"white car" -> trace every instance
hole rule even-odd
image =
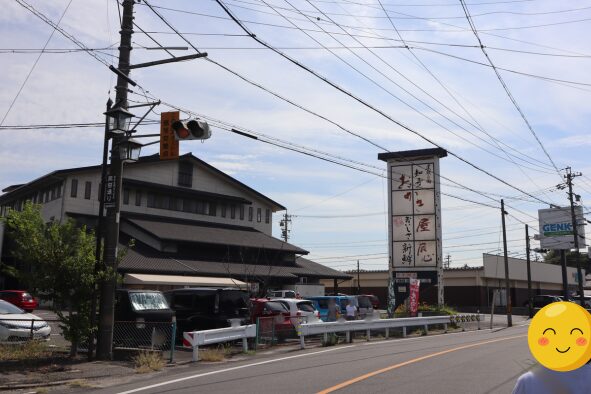
[[[51,329],[46,321],[31,313],[27,313],[23,310],[3,300],[0,300],[0,342],[21,342],[31,339],[44,340],[48,340],[50,335]]]
[[[300,322],[305,323],[314,323],[321,322],[318,310],[315,309],[312,301],[308,300],[299,299],[283,298],[277,298],[272,300],[278,302],[279,302],[286,306],[290,313],[290,317],[291,321],[294,326]]]

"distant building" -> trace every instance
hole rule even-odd
[[[120,247],[124,247],[130,239],[135,239],[136,247],[128,251],[119,268],[126,285],[137,287],[166,288],[191,285],[248,286],[255,291],[299,283],[318,284],[320,279],[347,279],[348,275],[303,258],[309,252],[272,236],[272,214],[287,208],[189,153],[176,160],[160,160],[158,155],[143,157],[138,162],[125,165],[121,198]],[[89,166],[55,171],[27,183],[8,187],[0,197],[0,215],[5,216],[9,209],[21,210],[26,200],[41,204],[43,219],[61,221],[71,217],[80,225],[96,228],[99,206],[100,166]],[[14,264],[6,247],[2,248],[2,230],[0,227],[0,249],[5,263]],[[0,278],[0,288],[17,286],[10,278]]]
[[[485,310],[491,306],[493,297],[493,291],[501,289],[500,296],[496,302],[496,306],[502,306],[506,305],[504,290],[505,277],[503,256],[483,254],[483,266],[475,267],[461,267],[444,269],[444,298],[447,305],[458,307],[465,310]],[[562,295],[562,275],[560,266],[538,262],[531,262],[532,291],[533,295],[544,294]],[[509,267],[510,289],[513,307],[523,307],[528,298],[526,259],[509,258]],[[384,307],[387,299],[388,270],[378,271],[360,271],[360,294],[376,294]],[[340,282],[337,291],[351,294],[355,294],[357,290],[357,271],[347,271],[352,275],[352,279]],[[437,287],[430,287],[420,292],[420,302],[437,303]],[[576,291],[576,268],[567,267],[567,274],[569,289]],[[327,292],[334,291],[332,284],[328,281],[323,281]]]

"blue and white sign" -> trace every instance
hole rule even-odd
[[[542,249],[561,250],[569,250],[574,248],[574,233],[572,224],[571,207],[556,208],[544,209],[538,211],[540,236],[540,245]],[[577,223],[578,237],[579,248],[585,248],[586,246],[584,221],[583,216],[583,209],[579,206],[575,206],[575,215]]]

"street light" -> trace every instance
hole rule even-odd
[[[108,118],[108,126],[111,133],[117,134],[121,134],[126,133],[129,129],[130,124],[132,119],[134,115],[132,113],[121,107],[116,107],[109,110],[104,113]]]
[[[136,141],[131,138],[127,138],[118,144],[119,153],[119,157],[122,161],[127,162],[136,162],[139,158],[141,149],[143,145]]]

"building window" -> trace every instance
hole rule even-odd
[[[210,202],[209,205],[209,216],[216,216],[216,210],[217,208],[216,203],[212,202]]]
[[[235,219],[236,215],[236,207],[233,203],[230,207],[230,215],[231,219]]]
[[[92,183],[90,181],[86,181],[85,184],[85,193],[84,198],[86,199],[90,199],[91,197],[91,187]]]
[[[62,183],[59,183],[57,186],[57,198],[61,198],[62,194]]]
[[[178,173],[178,185],[186,187],[192,187],[193,167],[193,163],[186,161],[182,161],[184,162],[179,162]]]
[[[52,187],[50,193],[51,191],[51,200],[57,199],[56,198],[56,188],[54,187]]]
[[[240,220],[244,220],[245,210],[245,209],[244,205],[240,205],[239,210],[240,208]]]
[[[140,190],[136,190],[135,195],[135,205],[137,206],[141,206],[142,202],[142,194]]]
[[[265,212],[265,223],[270,223],[271,211],[271,210],[267,208]]]
[[[49,202],[50,200],[50,192],[51,191],[47,190],[45,192],[45,202]]]
[[[250,206],[248,212],[248,220],[252,222],[253,220],[253,208],[254,207]]]
[[[259,224],[262,220],[262,208],[257,208],[257,222],[259,222]]]
[[[76,179],[72,179],[71,182],[71,192],[70,196],[73,198],[75,198],[77,197],[78,185],[78,180]],[[41,198],[41,203],[43,200],[43,198]]]
[[[225,218],[226,216],[226,210],[227,208],[225,204],[222,204],[221,207],[221,217]]]
[[[123,191],[123,204],[127,205],[129,204],[130,190],[128,188],[124,188]]]

